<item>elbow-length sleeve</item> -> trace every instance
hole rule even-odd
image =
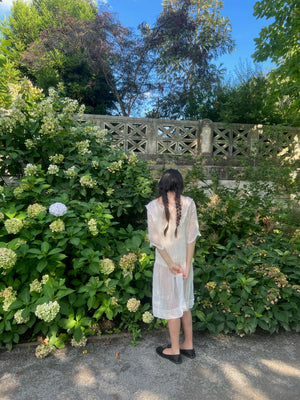
[[[164,248],[161,243],[161,236],[158,231],[157,227],[158,223],[155,223],[155,218],[151,210],[151,207],[149,203],[146,207],[147,211],[148,232],[149,236],[150,246],[154,246],[162,251]]]
[[[189,213],[189,217],[187,229],[187,243],[191,243],[194,242],[197,237],[197,236],[201,236],[201,234],[199,230],[199,226],[195,202],[192,200],[190,207]]]

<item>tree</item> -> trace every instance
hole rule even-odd
[[[89,49],[82,46],[83,42],[79,37],[81,35],[88,36],[84,31],[86,24],[93,24],[97,16],[97,9],[93,2],[88,0],[35,0],[31,3],[19,0],[13,4],[11,15],[3,22],[1,27],[2,35],[11,42],[10,49],[12,50],[11,57],[16,63],[22,74],[29,77],[40,87],[47,91],[49,87],[54,86],[59,82],[64,82],[67,95],[85,103],[87,107],[87,112],[106,113],[108,108],[112,107],[113,97],[105,81],[103,74],[99,68],[89,65],[84,53]],[[68,37],[75,39],[75,45],[71,46],[67,41]],[[61,42],[55,47],[55,40],[59,37],[59,33],[62,37]]]
[[[221,73],[213,63],[213,59],[220,55],[231,51],[234,45],[230,35],[231,28],[228,18],[222,17],[220,12],[223,6],[223,2],[218,0],[163,0],[163,9],[152,29],[144,23],[142,32],[149,41],[157,55],[157,70],[164,83],[160,91],[164,98],[162,107],[169,111],[170,117],[179,117],[185,114],[186,109],[193,106],[195,102],[194,95],[196,89],[201,90],[206,89],[211,85],[216,83]]]
[[[272,62],[276,64],[276,68],[269,74],[271,85],[274,95],[278,101],[285,103],[286,107],[286,114],[291,124],[300,124],[299,112],[300,100],[299,101],[300,81],[300,62],[299,39],[300,28],[299,17],[299,5],[297,0],[279,0],[275,2],[271,0],[262,0],[256,2],[254,6],[254,15],[258,18],[272,18],[274,21],[267,26],[263,27],[258,38],[255,39],[256,46],[256,50],[253,55],[254,61],[265,61],[270,58]]]
[[[0,39],[0,107],[8,107],[11,102],[11,97],[9,93],[9,84],[17,82],[20,77],[20,72],[16,69],[14,64],[9,58],[10,53],[7,47],[11,44],[9,41]]]
[[[120,24],[114,15],[103,10],[95,15],[93,6],[91,10],[83,8],[91,3],[86,0],[81,0],[82,10],[80,14],[77,9],[77,0],[67,0],[65,6],[63,0],[37,0],[30,4],[18,0],[12,11],[12,15],[2,28],[3,35],[11,40],[14,44],[16,58],[24,75],[28,76],[44,89],[55,85],[60,81],[64,82],[67,95],[86,104],[88,112],[104,113],[113,109],[118,113],[128,117],[134,108],[144,99],[146,94],[153,86],[149,77],[155,64],[149,45],[142,38]]]
[[[30,2],[22,0],[16,0],[13,4],[11,10],[11,14],[0,23],[1,31],[4,38],[11,41],[11,48],[15,50],[19,53],[27,49],[34,41],[38,39],[40,32],[46,29],[50,26],[63,26],[65,21],[66,16],[88,20],[94,19],[98,11],[90,0],[34,0]]]
[[[271,91],[268,77],[256,66],[254,68],[248,63],[241,63],[235,68],[235,73],[231,78],[226,81],[222,81],[208,92],[203,94],[197,94],[197,106],[192,117],[198,119],[202,119],[207,118],[217,122],[260,124],[286,124],[285,116],[280,106],[273,96]]]
[[[50,86],[54,86],[60,81],[64,83],[65,89],[68,96],[78,99],[86,105],[88,113],[94,113],[103,114],[107,112],[107,109],[113,107],[113,97],[105,80],[101,67],[101,57],[103,57],[105,46],[105,34],[98,22],[98,18],[88,21],[70,17],[65,18],[64,26],[49,26],[47,29],[40,33],[39,40],[32,43],[27,52],[23,52],[22,62],[28,69],[37,82],[38,86],[46,89]]]
[[[67,17],[63,26],[51,26],[40,34],[40,38],[31,45],[28,51],[23,53],[23,62],[29,69],[42,87],[46,86],[60,79],[66,83],[70,82],[68,95],[79,99],[87,105],[94,99],[96,103],[106,93],[107,104],[112,109],[112,100],[114,100],[114,109],[119,113],[125,116],[129,116],[133,109],[152,85],[149,82],[149,75],[156,61],[150,57],[149,49],[139,37],[130,30],[123,27],[117,19],[110,13],[102,12],[93,20],[88,21]],[[88,97],[83,97],[83,90],[77,93],[81,81],[87,82],[83,86],[86,90],[90,89]],[[98,84],[103,93],[97,93]],[[99,107],[95,107],[93,112],[99,112]],[[109,98],[108,87],[111,94]]]
[[[270,93],[268,79],[262,74],[253,76],[237,85],[232,86],[229,84],[220,84],[206,100],[201,103],[198,108],[198,118],[207,118],[217,122],[239,123],[258,124],[256,123],[267,124],[276,124],[283,123],[280,112],[274,99]]]

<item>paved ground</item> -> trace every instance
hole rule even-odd
[[[7,400],[168,400],[296,400],[300,400],[300,335],[295,333],[283,333],[276,335],[252,335],[247,337],[199,335],[195,338],[196,359],[192,360],[185,358],[181,365],[176,365],[156,355],[154,348],[169,341],[167,331],[147,333],[136,347],[130,346],[130,338],[122,336],[104,337],[88,343],[84,349],[66,348],[42,360],[35,358],[35,347],[16,347],[10,352],[0,352],[0,400]]]

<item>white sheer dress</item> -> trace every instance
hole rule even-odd
[[[153,315],[158,318],[165,319],[172,319],[182,317],[184,311],[191,309],[194,304],[193,273],[193,268],[191,267],[187,279],[183,280],[183,286],[184,302],[180,293],[180,283],[177,275],[173,274],[160,254],[157,249],[166,250],[175,264],[180,265],[185,272],[186,265],[187,244],[191,243],[200,235],[195,204],[193,200],[189,197],[181,196],[182,213],[179,226],[178,227],[177,238],[175,237],[176,219],[176,205],[169,205],[170,215],[169,227],[165,237],[164,230],[167,224],[163,205],[159,203],[157,199],[153,200],[146,206],[147,210],[148,228],[150,245],[156,247],[155,252],[155,259],[153,275],[152,303]]]

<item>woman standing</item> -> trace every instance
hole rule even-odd
[[[159,183],[159,197],[153,200],[146,206],[147,210],[148,226],[150,245],[156,246],[153,276],[153,297],[152,301],[153,315],[158,318],[167,319],[168,323],[171,345],[156,348],[157,354],[177,364],[182,362],[181,354],[191,358],[195,357],[193,342],[192,320],[191,309],[194,303],[192,260],[194,253],[196,238],[200,235],[195,204],[191,198],[182,196],[183,188],[183,180],[179,171],[170,168],[163,175]],[[179,341],[181,322],[184,334],[184,341],[180,345]]]

